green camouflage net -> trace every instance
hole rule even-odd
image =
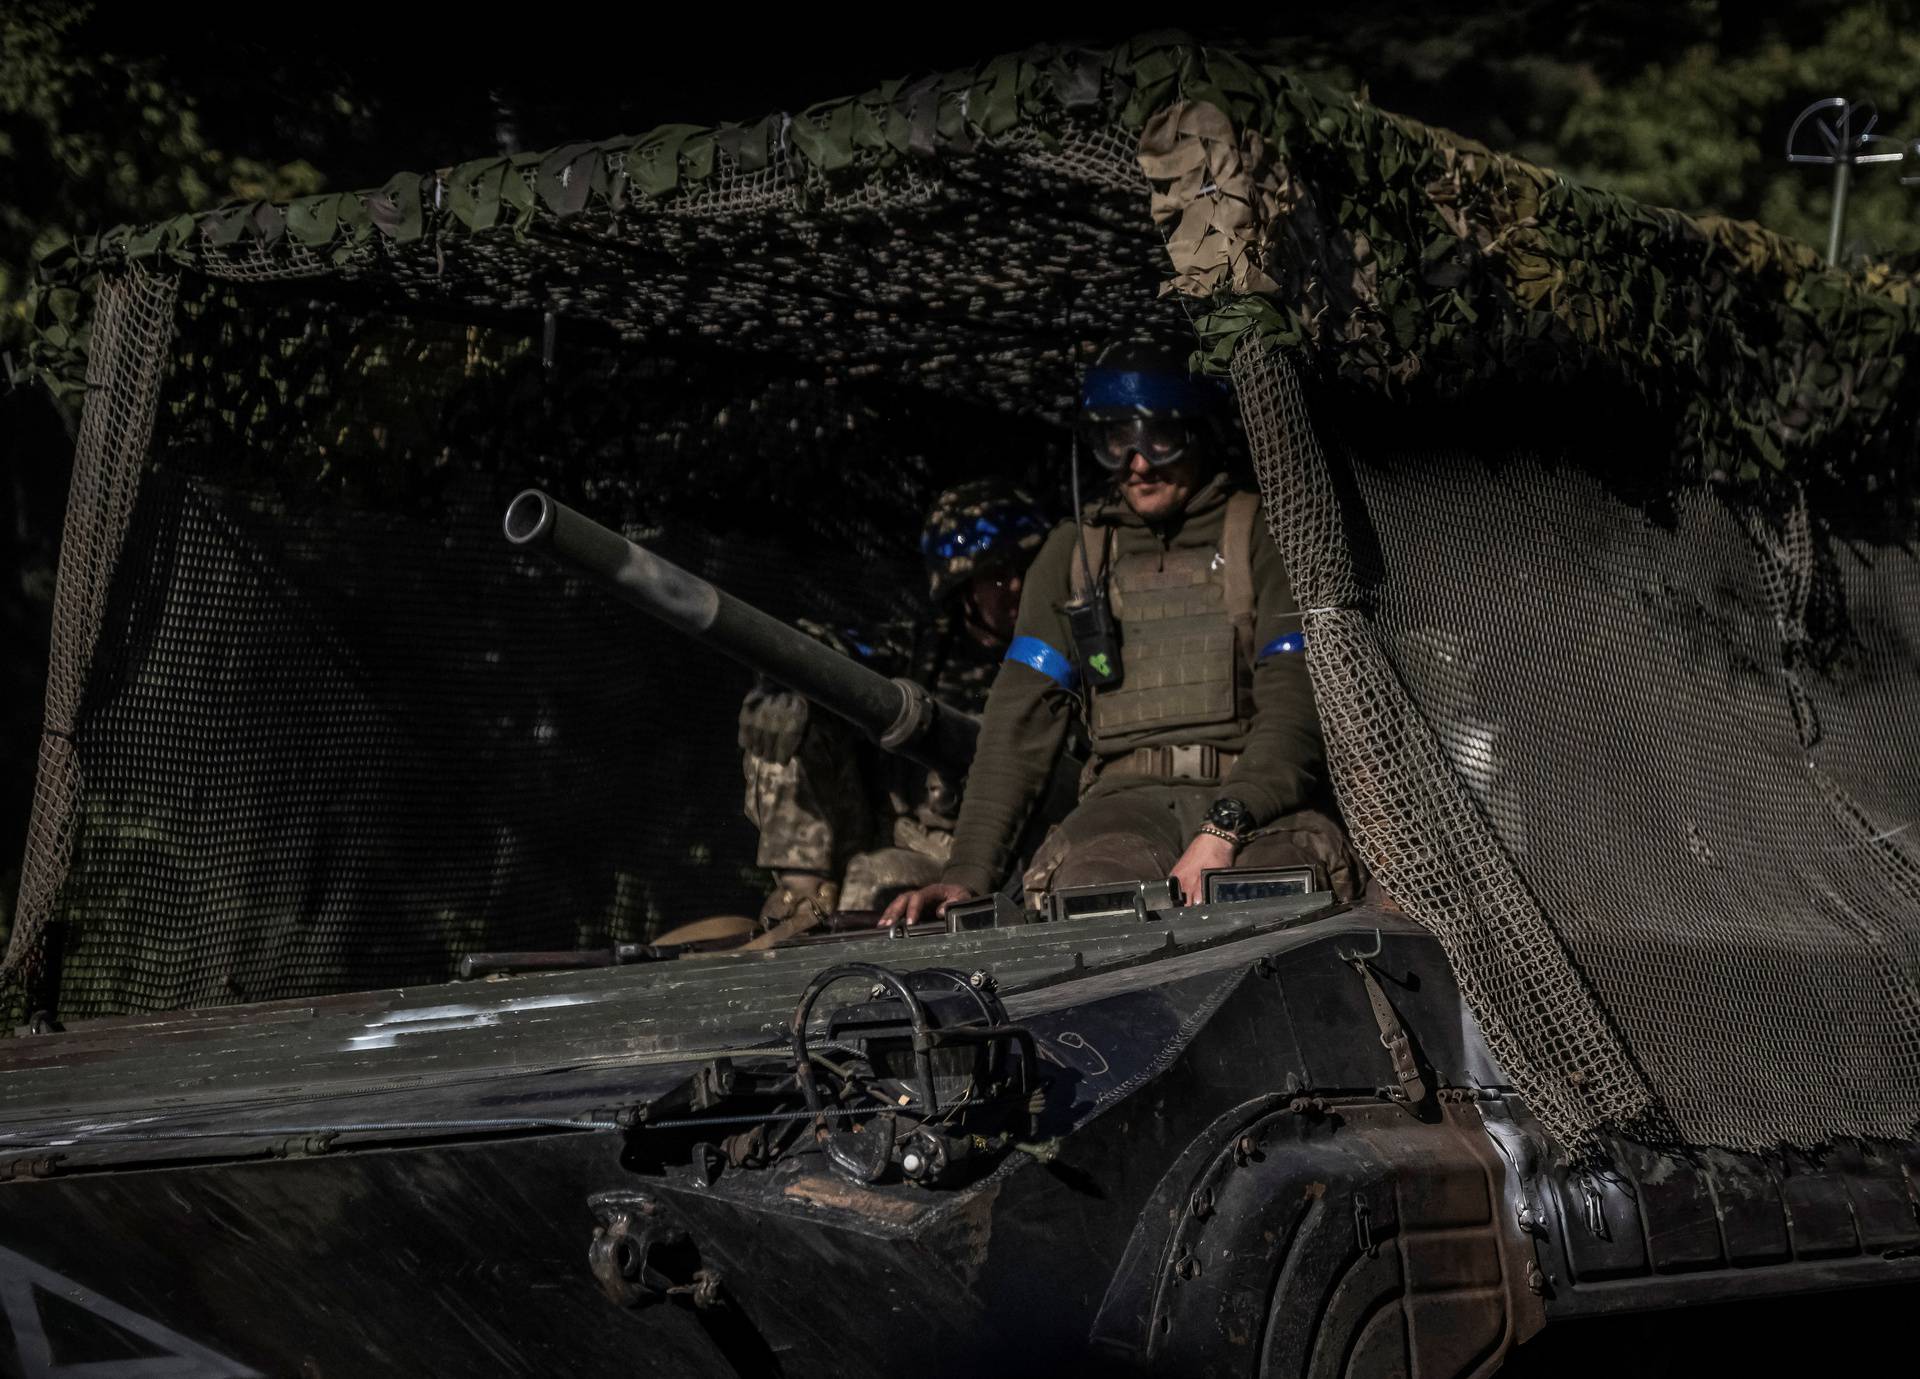
[[[1301,596],[1332,769],[1357,840],[1400,901],[1444,943],[1496,1056],[1542,1120],[1576,1146],[1605,1130],[1740,1148],[1908,1132],[1920,1114],[1919,799],[1920,599],[1912,562],[1915,284],[1882,271],[1842,274],[1762,229],[1635,205],[1236,56],[1156,35],[1108,52],[1042,50],[740,126],[690,127],[399,176],[375,191],[242,206],[65,243],[40,260],[33,365],[53,390],[85,401],[34,839],[7,965],[83,1015],[444,979],[464,948],[596,944],[750,899],[728,718],[745,682],[543,564],[503,552],[493,524],[512,489],[536,481],[778,612],[855,623],[907,613],[918,512],[940,487],[983,472],[1032,481],[1055,503],[1077,370],[1112,333],[1190,323],[1207,366],[1234,374],[1270,521]]]
[[[241,282],[335,274],[415,299],[520,310],[557,304],[633,338],[718,337],[750,324],[757,348],[813,347],[852,370],[916,348],[933,331],[988,325],[1019,352],[1019,336],[1059,333],[1065,274],[1090,302],[1139,264],[1140,236],[1036,238],[1025,227],[1064,195],[1076,204],[1062,219],[1132,230],[1138,215],[1135,139],[1144,129],[1151,145],[1206,144],[1194,158],[1148,161],[1175,250],[1175,285],[1206,301],[1198,323],[1209,362],[1224,370],[1243,332],[1302,350],[1319,373],[1397,395],[1445,394],[1606,373],[1676,420],[1670,462],[1691,475],[1765,476],[1905,492],[1916,409],[1906,367],[1920,307],[1914,282],[1877,269],[1859,275],[1824,269],[1811,249],[1755,226],[1638,205],[1235,55],[1156,35],[1111,51],[1039,50],[745,125],[665,127],[637,138],[471,161],[426,176],[403,172],[377,190],[235,206],[142,228],[121,227],[54,247],[38,263],[35,365],[56,391],[80,388],[91,278],[125,260],[174,265]],[[958,198],[970,203],[951,261],[872,241],[850,260],[805,230],[810,219]],[[1032,373],[999,367],[983,386],[1029,390]],[[763,239],[769,215],[800,233]],[[838,303],[873,317],[851,332]],[[1098,208],[1086,192],[1104,184],[1115,195]]]

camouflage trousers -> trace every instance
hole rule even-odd
[[[806,872],[840,882],[837,910],[879,910],[898,893],[938,881],[951,847],[950,824],[940,828],[903,811],[860,772],[858,746],[841,734],[813,731],[789,758],[775,761],[750,753],[743,755],[745,786],[744,812],[760,832],[756,863],[775,872]]]
[[[1054,888],[1132,880],[1158,880],[1167,876],[1196,833],[1213,801],[1223,793],[1219,784],[1130,783],[1090,794],[1047,835],[1022,880],[1030,899]],[[1250,835],[1235,857],[1236,867],[1312,867],[1319,882],[1343,901],[1354,900],[1365,886],[1364,870],[1340,825],[1329,814],[1310,808],[1285,814]]]
[[[749,754],[743,757],[745,784],[744,813],[759,831],[756,864],[774,871],[805,871],[835,877],[855,841],[870,838],[874,831],[870,788],[858,771],[856,754],[801,751],[788,760],[772,761]]]

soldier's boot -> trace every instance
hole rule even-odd
[[[763,903],[758,918],[762,929],[771,929],[792,919],[810,909],[816,910],[823,916],[834,912],[838,904],[840,888],[837,883],[818,873],[794,871],[775,873],[776,886]]]

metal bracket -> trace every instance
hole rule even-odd
[[[17,1157],[0,1161],[0,1181],[13,1181],[21,1179],[37,1179],[51,1177],[58,1171],[58,1166],[66,1156],[61,1153]]]
[[[708,1110],[718,1105],[733,1093],[737,1084],[736,1071],[730,1058],[722,1057],[711,1060],[700,1068],[691,1080],[692,1105],[695,1110]]]
[[[329,1153],[340,1134],[336,1131],[320,1131],[288,1136],[274,1142],[269,1151],[276,1157],[285,1158],[315,1157]]]

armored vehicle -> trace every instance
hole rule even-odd
[[[1914,285],[1885,270],[1849,274],[1760,229],[1634,205],[1223,50],[1156,36],[1111,51],[1039,50],[758,121],[478,160],[357,193],[242,206],[61,245],[40,262],[33,368],[80,411],[36,809],[7,974],[19,1028],[0,1050],[0,1292],[16,1371],[36,1375],[1111,1373],[1370,1376],[1772,1367],[1796,1347],[1890,1332],[1920,1277],[1920,754]],[[980,462],[1061,474],[1076,373],[1102,339],[1170,315],[1235,387],[1249,462],[1305,615],[1307,653],[1341,811],[1386,900],[1347,907],[1280,877],[1224,877],[1190,904],[1148,885],[1053,899],[1044,918],[1004,895],[894,937],[852,929],[751,953],[682,953],[653,942],[669,919],[733,905],[748,888],[730,733],[744,672],[690,634],[792,649],[769,618],[877,619],[903,611],[902,533],[930,491]],[[867,672],[800,651],[760,666],[890,741],[948,762],[968,731]],[[463,958],[533,951],[587,966],[457,981]],[[620,588],[535,548],[564,525]],[[671,627],[620,602],[664,588]]]

